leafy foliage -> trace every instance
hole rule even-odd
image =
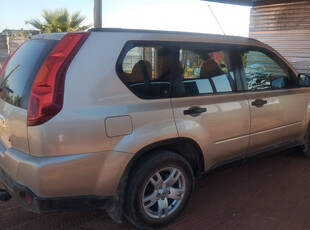
[[[68,10],[66,9],[61,9],[49,10],[43,9],[42,12],[42,16],[46,22],[42,22],[38,19],[34,19],[28,20],[25,21],[26,24],[30,24],[37,29],[39,29],[42,33],[61,32],[83,31],[88,29],[93,25],[89,25],[83,26],[81,25],[84,20],[87,17],[80,15],[80,11],[74,12],[74,13],[70,15]]]

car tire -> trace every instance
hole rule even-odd
[[[130,176],[126,196],[126,205],[125,210],[127,218],[134,224],[140,228],[145,229],[155,229],[167,225],[176,219],[183,211],[191,197],[194,187],[194,177],[192,169],[189,163],[181,156],[171,151],[157,150],[138,162]]]

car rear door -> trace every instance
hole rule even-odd
[[[172,98],[172,103],[177,129],[180,137],[189,138],[196,141],[203,151],[205,162],[205,170],[209,169],[217,163],[239,157],[242,158],[248,146],[248,137],[250,125],[248,102],[243,92],[239,92],[237,71],[235,73],[229,54],[229,50],[222,45],[208,44],[194,45],[180,45],[177,53],[179,65],[179,69],[177,74],[175,97]]]
[[[27,131],[27,112],[29,96],[33,81],[37,73],[45,58],[63,35],[59,35],[58,38],[48,39],[42,39],[42,35],[33,39],[29,39],[12,55],[3,68],[0,74],[0,136],[1,140],[0,149],[0,153],[4,154],[6,150],[11,148],[29,154],[28,138]]]
[[[241,72],[244,78],[245,94],[249,102],[250,107],[251,121],[250,139],[248,153],[254,154],[262,150],[275,147],[281,145],[295,145],[301,138],[303,127],[305,108],[305,100],[303,95],[299,88],[295,87],[296,83],[293,72],[278,56],[267,50],[251,47],[253,48],[244,48],[240,51],[240,55],[243,67]]]

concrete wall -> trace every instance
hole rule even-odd
[[[14,39],[9,36],[5,35],[0,35],[0,64],[2,67],[9,56],[11,54],[23,43],[26,39],[22,37],[18,37],[14,38]]]
[[[9,55],[9,41],[8,36],[4,35],[0,35],[0,65],[3,66],[4,62],[5,62]]]

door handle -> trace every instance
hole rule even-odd
[[[185,115],[190,115],[203,113],[207,111],[207,109],[205,108],[196,107],[192,107],[187,110],[184,110],[183,113]]]
[[[251,103],[252,106],[261,107],[266,104],[267,104],[267,100],[259,99],[257,99]]]

